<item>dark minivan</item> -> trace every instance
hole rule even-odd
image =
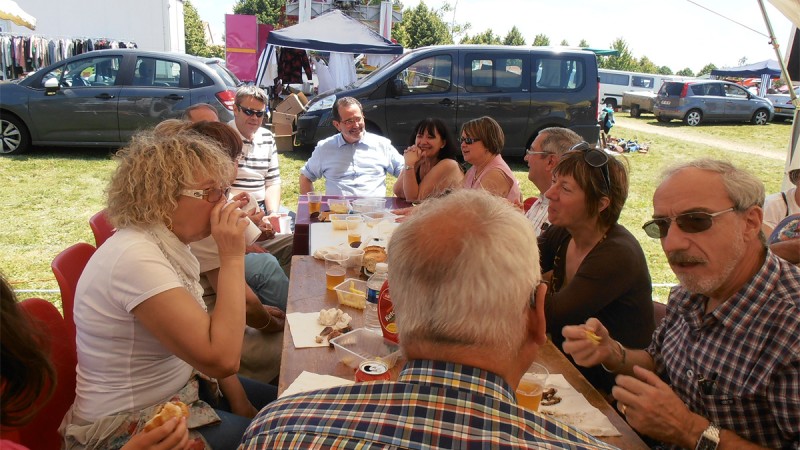
[[[313,144],[337,132],[332,124],[331,108],[337,98],[348,96],[357,98],[363,105],[367,130],[388,137],[398,149],[405,148],[411,136],[413,127],[421,118],[432,117],[444,119],[456,136],[464,122],[483,116],[490,116],[497,120],[504,130],[506,143],[503,155],[521,156],[541,129],[554,126],[570,128],[589,142],[597,142],[599,134],[597,120],[598,104],[597,63],[595,54],[587,51],[537,47],[451,45],[418,48],[400,56],[382,68],[344,88],[322,93],[309,103],[307,111],[298,118],[298,141],[302,144]]]

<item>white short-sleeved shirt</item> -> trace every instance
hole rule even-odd
[[[780,221],[784,219],[788,215],[796,214],[800,213],[800,206],[798,206],[796,199],[796,187],[785,191],[786,201],[785,203],[781,192],[767,196],[764,206],[764,210],[763,223],[774,229]],[[787,203],[788,205],[788,213],[787,210]]]
[[[174,394],[186,384],[194,369],[162,345],[133,315],[132,310],[141,303],[164,291],[183,286],[177,274],[151,236],[140,230],[126,228],[118,231],[97,250],[87,265],[78,283],[75,298],[74,314],[77,331],[77,348],[78,358],[75,412],[80,418],[91,421],[119,412],[139,410],[153,405]]]

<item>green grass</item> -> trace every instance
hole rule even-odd
[[[24,156],[0,158],[0,197],[4,199],[0,207],[0,256],[0,267],[16,290],[57,290],[58,286],[50,269],[50,262],[60,251],[76,242],[95,243],[88,222],[89,217],[104,207],[104,189],[115,165],[108,149],[45,149],[39,148]],[[649,154],[627,154],[623,156],[629,167],[631,179],[629,196],[620,221],[639,239],[646,254],[653,282],[657,284],[672,284],[676,281],[666,262],[658,242],[645,236],[640,225],[652,215],[651,199],[661,170],[673,163],[705,156],[726,159],[750,170],[765,183],[767,192],[778,192],[784,167],[782,161],[733,152],[728,152],[691,142],[690,136],[703,135],[733,141],[758,140],[773,149],[784,149],[787,145],[791,127],[787,124],[771,124],[765,127],[718,125],[709,125],[697,128],[681,127],[689,138],[679,140],[648,133],[632,132],[619,123],[614,129],[614,136],[651,142]],[[283,202],[292,209],[297,203],[299,170],[309,156],[307,150],[281,154],[281,168],[283,183]],[[524,197],[539,196],[537,190],[527,179],[527,166],[518,159],[509,163],[521,184]],[[21,297],[40,296],[60,305],[59,293],[22,293]],[[658,299],[665,300],[668,290],[660,287],[653,295]],[[391,195],[394,178],[387,181],[387,195]],[[324,191],[324,182],[320,179],[314,186]]]

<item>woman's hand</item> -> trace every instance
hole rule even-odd
[[[415,145],[408,147],[404,152],[404,156],[405,164],[414,167],[418,161],[424,157],[424,152]]]
[[[169,420],[162,425],[150,431],[141,431],[133,436],[122,448],[122,450],[185,450],[189,448],[189,439],[188,430],[185,417],[173,418]]]
[[[234,256],[238,257],[244,254],[245,245],[244,232],[248,225],[249,221],[244,212],[239,208],[242,206],[242,200],[236,200],[229,202],[220,201],[214,208],[211,215],[211,232],[217,244],[220,258],[228,256]]]

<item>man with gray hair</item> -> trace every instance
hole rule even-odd
[[[202,121],[215,122],[219,122],[219,117],[215,108],[211,105],[207,103],[197,103],[190,106],[184,110],[182,117],[183,120],[189,121],[195,123]]]
[[[545,197],[545,193],[551,186],[553,177],[552,172],[562,155],[575,145],[583,141],[580,135],[569,129],[558,127],[549,127],[540,131],[527,150],[524,158],[529,167],[528,178],[536,186],[540,193],[537,199],[526,212],[526,216],[534,226],[535,233],[538,236],[549,227],[548,214],[549,200]]]
[[[388,250],[392,294],[401,346],[407,362],[396,381],[375,381],[290,396],[271,404],[257,415],[244,437],[241,449],[294,448],[394,448],[427,449],[479,448],[587,448],[598,449],[611,448],[587,434],[517,404],[514,392],[521,378],[536,357],[539,346],[546,342],[544,313],[545,285],[541,281],[535,235],[524,217],[509,203],[482,190],[463,189],[441,198],[427,200],[408,222],[401,224],[393,234]]]
[[[700,159],[668,169],[653,196],[654,215],[643,227],[648,236],[658,239],[680,284],[671,290],[666,317],[654,333],[650,346],[644,350],[627,349],[610,337],[606,328],[594,318],[581,325],[563,327],[564,351],[572,355],[576,363],[586,366],[600,365],[619,374],[612,392],[629,423],[639,432],[675,448],[717,449],[769,448],[800,449],[800,270],[767,250],[761,230],[764,184],[751,174],[723,161]],[[601,338],[599,344],[587,338],[587,329]]]

